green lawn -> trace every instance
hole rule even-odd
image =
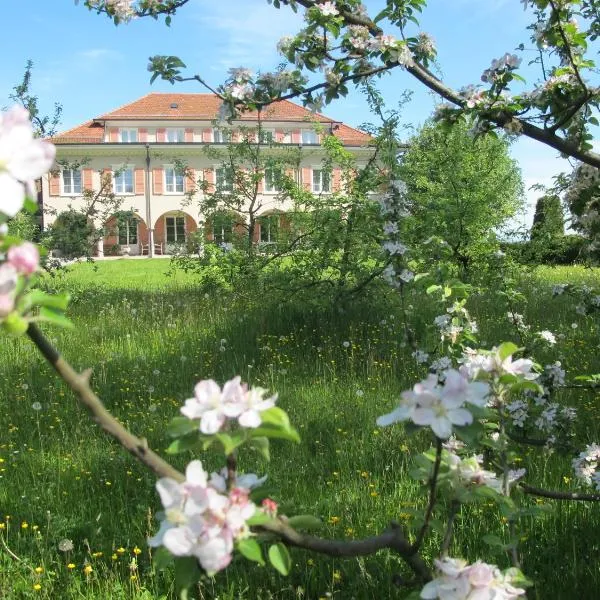
[[[146,436],[151,447],[162,453],[169,442],[163,430],[201,378],[214,378],[221,382],[239,373],[245,381],[274,390],[302,436],[301,444],[273,443],[270,464],[253,455],[242,457],[241,469],[269,475],[268,484],[283,514],[312,513],[324,520],[322,535],[352,538],[375,534],[394,518],[406,524],[424,501],[416,483],[407,477],[412,451],[429,447],[427,436],[406,437],[401,426],[379,430],[374,419],[392,408],[399,393],[426,375],[401,344],[399,313],[393,302],[382,299],[380,305],[356,306],[342,313],[335,309],[309,310],[291,304],[249,303],[221,295],[207,295],[194,287],[194,276],[179,272],[167,277],[170,262],[158,259],[145,261],[123,260],[77,265],[47,284],[73,293],[70,315],[77,327],[75,331],[46,330],[69,361],[78,369],[94,367],[93,386],[110,410],[137,435]],[[0,598],[156,598],[172,596],[171,576],[153,571],[145,538],[158,528],[153,516],[160,507],[154,488],[155,478],[114,443],[102,435],[26,339],[1,339],[0,484]],[[392,575],[406,572],[402,562],[391,553],[344,561],[325,558],[294,550],[294,568],[289,578],[237,558],[230,568],[203,583],[202,598],[234,599],[403,598],[407,591],[392,584]],[[528,598],[593,599],[599,596],[600,511],[597,505],[557,503],[546,519],[536,519],[522,536],[523,570],[536,584]],[[535,327],[566,335],[558,351],[540,360],[560,360],[575,373],[599,372],[597,322],[576,314],[567,298],[551,299],[550,284],[574,279],[600,283],[600,272],[572,268],[540,270],[524,287],[529,301],[524,317]],[[508,565],[507,557],[480,542],[482,534],[498,531],[498,514],[492,505],[462,510],[451,555]],[[531,483],[556,489],[574,489],[569,455],[528,450],[523,460]],[[589,391],[563,391],[565,401],[579,408],[579,445],[600,440],[598,395]],[[505,316],[486,297],[474,298],[472,311],[489,346],[510,336]],[[417,296],[410,298],[417,322],[431,322],[435,311]],[[212,469],[221,467],[220,456],[209,454],[200,458]],[[435,536],[426,550],[426,557],[434,556],[440,545]],[[63,553],[58,547],[62,539],[72,540],[74,548]],[[190,459],[184,456],[173,461],[180,468]]]

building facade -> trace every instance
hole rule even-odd
[[[340,173],[337,167],[329,171],[323,169],[324,150],[321,144],[323,134],[333,134],[357,156],[358,164],[366,163],[373,151],[370,136],[344,124],[311,112],[289,101],[277,102],[260,113],[260,141],[257,136],[259,117],[258,113],[248,113],[224,127],[216,121],[221,99],[211,94],[151,93],[133,102],[58,135],[52,139],[57,148],[56,167],[42,180],[42,199],[45,228],[51,226],[66,210],[85,210],[95,194],[102,197],[102,191],[113,194],[120,204],[118,214],[106,214],[99,210],[89,211],[93,225],[105,233],[97,242],[96,255],[145,254],[149,256],[173,253],[193,234],[218,243],[227,243],[232,224],[214,218],[210,223],[198,208],[201,195],[215,189],[226,189],[232,184],[221,162],[211,155],[210,149],[224,149],[244,138],[258,144],[263,144],[272,152],[296,150],[297,161],[287,174],[306,189],[318,194],[329,194],[340,189]],[[293,208],[289,200],[283,200],[268,169],[257,185],[260,207],[254,235],[257,243],[273,241],[276,229],[274,219],[285,219],[285,213]]]

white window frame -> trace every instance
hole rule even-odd
[[[331,188],[332,184],[331,177],[331,173],[325,173],[324,169],[320,166],[318,167],[311,167],[311,189],[313,193],[331,193]],[[315,181],[315,173],[319,173],[318,181]],[[324,181],[328,182],[327,183],[327,189],[324,189]],[[325,180],[324,175],[327,175]]]
[[[119,128],[119,139],[121,143],[135,143],[139,141],[138,136],[138,132],[137,128]],[[130,139],[133,137],[134,139]]]
[[[232,139],[232,133],[231,129],[225,129],[213,128],[212,133],[214,143],[231,143]]]
[[[233,174],[232,170],[226,167],[214,167],[214,175],[215,187],[216,191],[229,193],[233,192],[234,183],[233,180]],[[222,185],[219,185],[219,172],[229,173],[231,179],[224,178],[223,182],[227,184],[226,186]]]
[[[260,132],[261,136],[260,143],[265,144],[276,143],[276,130],[273,128],[261,128]]]
[[[176,128],[170,127],[166,128],[165,135],[166,143],[183,143],[185,140],[185,132],[184,128]],[[175,139],[169,139],[171,138],[177,138]]]
[[[171,164],[163,165],[164,179],[164,190],[165,194],[182,195],[185,191],[185,184],[184,180],[185,178],[183,172],[179,173],[175,166]],[[170,183],[167,175],[167,171],[172,171],[173,175],[173,179]]]
[[[63,169],[61,172],[61,181],[62,195],[67,196],[77,196],[82,194],[83,190],[83,175],[81,169]],[[66,191],[65,180],[65,173],[70,173],[70,182],[71,191]],[[75,187],[74,173],[79,172],[79,192]]]
[[[280,215],[275,213],[270,214],[262,216],[258,218],[260,225],[259,244],[264,245],[273,244],[277,242],[277,236],[276,234],[275,239],[271,239],[271,226],[272,220],[277,219],[277,225],[274,231],[278,234],[280,227]],[[263,227],[266,221],[268,225],[267,232],[268,230],[268,240],[263,240]]]
[[[181,244],[185,243],[186,239],[186,224],[185,215],[178,214],[173,214],[169,215],[165,215],[164,219],[165,219],[164,225],[165,227],[165,242],[168,244]],[[167,219],[174,219],[174,228],[175,240],[168,241],[168,234]],[[177,219],[183,219],[183,239],[179,240],[177,232]]]
[[[127,164],[125,165],[113,165],[112,168],[113,190],[114,194],[125,195],[135,195],[135,173],[133,164]],[[131,171],[131,191],[120,191],[118,188],[117,176],[116,173],[119,172],[121,177],[126,171]],[[123,184],[125,184],[125,180],[123,180]],[[127,186],[123,185],[123,189]]]
[[[301,143],[304,145],[314,145],[319,144],[319,134],[314,131],[315,130],[309,129],[302,129],[301,132]],[[307,138],[310,137],[312,141],[305,139],[305,134]]]
[[[126,244],[121,244],[121,228],[117,225],[117,240],[120,246],[126,246],[137,245],[139,241],[139,220],[134,216],[125,218],[125,234]],[[135,223],[135,240],[133,243],[130,239],[130,225]]]
[[[275,174],[278,169],[274,168],[266,168],[264,172],[264,184],[263,186],[265,193],[278,193],[282,190],[276,186],[275,179],[276,179]],[[270,187],[268,184],[268,172],[272,173],[271,174],[271,181],[272,185]]]

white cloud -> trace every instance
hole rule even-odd
[[[211,2],[202,5],[203,11],[192,17],[200,22],[204,30],[208,29],[217,41],[213,50],[215,58],[212,69],[220,71],[238,66],[265,67],[271,63],[275,64],[281,61],[276,52],[276,43],[282,36],[295,33],[301,27],[302,17],[286,7],[277,10],[262,0],[234,0],[227,2]]]

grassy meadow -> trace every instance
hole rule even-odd
[[[240,469],[270,476],[267,483],[283,514],[315,514],[324,521],[323,536],[354,538],[376,534],[395,519],[407,524],[412,511],[425,503],[417,484],[407,476],[412,451],[429,447],[427,435],[407,437],[400,426],[378,429],[374,419],[393,408],[398,394],[426,375],[401,342],[400,314],[393,298],[382,295],[379,302],[358,303],[345,309],[304,307],[290,302],[276,306],[197,290],[193,274],[166,274],[170,262],[158,259],[145,261],[123,260],[79,265],[49,281],[47,285],[72,292],[71,314],[76,330],[45,329],[65,356],[78,370],[93,366],[92,385],[112,413],[160,454],[170,444],[163,430],[200,379],[213,378],[221,383],[239,373],[245,381],[279,392],[279,401],[302,436],[301,444],[272,442],[270,465],[255,455],[242,455]],[[160,507],[152,474],[98,430],[27,339],[0,339],[0,599],[40,598],[141,599],[174,597],[170,573],[154,572],[146,538],[158,529],[154,514]],[[288,578],[237,557],[230,568],[201,582],[201,599],[383,599],[404,597],[407,592],[392,583],[394,574],[407,574],[400,558],[389,552],[352,560],[326,558],[292,549],[293,569]],[[600,597],[600,505],[545,501],[528,498],[527,503],[549,504],[553,511],[529,524],[522,536],[523,571],[535,582],[528,599],[594,599]],[[565,335],[564,340],[539,361],[561,360],[569,374],[600,372],[597,321],[577,314],[567,297],[551,298],[551,284],[570,281],[600,283],[600,272],[571,267],[539,270],[522,283],[528,303],[522,311],[531,327]],[[504,532],[494,505],[462,508],[451,555],[508,565],[507,556],[481,542],[482,534]],[[552,489],[575,489],[570,464],[572,456],[527,449],[522,460],[531,484]],[[597,393],[587,390],[565,390],[561,399],[578,408],[578,447],[600,439],[600,409]],[[511,339],[505,313],[485,296],[474,297],[469,306],[488,345]],[[416,327],[431,322],[437,311],[420,296],[408,297]],[[212,471],[222,466],[221,456],[209,453],[201,459]],[[426,557],[436,556],[441,539],[434,535],[425,549]],[[182,469],[190,457],[177,456],[172,462]]]

